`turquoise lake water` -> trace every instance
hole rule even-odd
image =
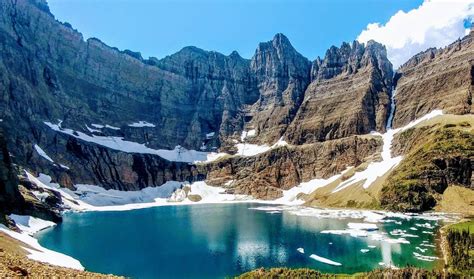
[[[298,216],[287,211],[280,212],[255,210],[250,208],[265,206],[257,204],[240,203],[236,204],[216,204],[181,206],[167,206],[120,212],[91,212],[65,214],[63,223],[53,228],[42,231],[37,236],[41,245],[66,254],[80,260],[87,270],[96,272],[109,273],[137,278],[222,278],[239,274],[260,267],[306,267],[334,273],[351,273],[371,270],[380,267],[379,262],[401,266],[412,265],[431,269],[436,263],[416,258],[414,253],[430,256],[435,256],[434,240],[438,225],[435,221],[412,219],[389,218],[394,222],[386,223],[376,223],[379,229],[376,233],[395,238],[401,237],[389,234],[396,229],[402,229],[413,236],[406,238],[411,244],[391,243],[373,240],[369,237],[353,237],[347,234],[341,235],[320,233],[324,230],[339,230],[346,229],[349,222],[362,222],[361,219],[318,218],[309,216]],[[339,266],[330,265],[310,258],[311,253],[342,264]],[[300,253],[297,248],[303,248],[306,253]],[[422,228],[419,224],[425,224],[430,228]],[[365,254],[360,249],[369,249]],[[376,248],[367,248],[370,244]]]

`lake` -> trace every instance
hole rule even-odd
[[[87,270],[139,278],[220,278],[236,275],[260,267],[307,267],[333,273],[351,273],[371,270],[386,265],[404,266],[408,264],[426,268],[433,268],[437,261],[430,257],[435,256],[435,234],[439,225],[438,221],[396,216],[385,217],[384,222],[378,222],[376,231],[347,230],[349,226],[361,226],[364,221],[353,216],[319,218],[311,215],[299,214],[297,210],[276,209],[272,206],[247,203],[232,203],[228,204],[201,204],[185,206],[164,206],[130,211],[70,213],[65,215],[63,223],[37,234],[40,245],[69,255],[81,261]],[[326,263],[324,259],[330,260],[333,264]]]

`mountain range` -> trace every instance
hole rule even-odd
[[[473,119],[474,53],[473,32],[441,49],[429,49],[414,56],[397,70],[393,69],[383,45],[374,41],[363,44],[356,41],[329,48],[324,57],[312,61],[300,54],[283,34],[276,34],[271,41],[259,43],[251,60],[243,58],[235,51],[227,55],[190,46],[162,59],[142,57],[140,53],[111,47],[95,38],[84,40],[83,36],[69,24],[56,21],[44,0],[0,1],[0,106],[2,158],[1,175],[3,190],[0,194],[7,211],[26,201],[18,192],[32,187],[22,175],[21,169],[47,174],[63,187],[75,190],[76,184],[92,184],[108,189],[127,191],[160,186],[169,181],[205,181],[210,185],[225,187],[228,193],[249,195],[259,199],[279,199],[285,192],[311,180],[340,176],[330,184],[309,193],[299,193],[298,198],[313,206],[379,208],[419,212],[442,206],[448,210],[447,200],[466,191],[471,198],[462,202],[472,209],[474,149]],[[436,109],[444,114],[421,126],[406,126]],[[357,179],[377,166],[381,162],[379,177],[366,186],[367,178]],[[401,158],[384,170],[381,165],[397,157]],[[390,131],[398,131],[390,142],[386,137]],[[383,157],[388,143],[388,156]],[[41,207],[39,200],[33,207]]]

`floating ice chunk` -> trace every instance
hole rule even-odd
[[[414,248],[416,249],[423,253],[427,251],[427,248],[425,249],[422,248],[417,246],[417,247]]]
[[[36,144],[35,143],[34,147],[36,151],[40,156],[49,161],[52,163],[54,163],[53,159],[50,158],[52,157],[49,157],[43,149]]]
[[[324,230],[319,233],[328,234],[342,235],[347,234],[353,237],[367,237],[368,235],[367,231],[360,230],[356,229],[345,229],[341,230]]]
[[[435,260],[439,258],[435,256],[430,256],[419,254],[421,253],[413,252],[414,257],[420,260],[427,261],[429,261],[430,262]]]
[[[136,128],[143,127],[157,127],[153,124],[145,121],[138,121],[140,122],[136,122],[128,125],[130,127],[138,127]]]
[[[297,248],[297,251],[303,254],[305,253],[305,252],[304,248]]]
[[[351,229],[362,230],[371,231],[378,230],[378,228],[376,224],[366,223],[348,223],[348,227]]]
[[[342,264],[331,260],[323,257],[321,257],[315,254],[311,254],[310,257],[311,258],[317,261],[331,265],[337,266],[341,266]]]

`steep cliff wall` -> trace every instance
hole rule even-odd
[[[356,134],[365,134],[371,131],[384,131],[389,111],[390,92],[392,83],[392,66],[386,58],[386,48],[376,42],[370,42],[365,46],[355,42],[351,45],[344,43],[340,48],[332,47],[328,50],[324,59],[314,61],[312,68],[312,81],[305,93],[304,100],[285,135],[292,143],[301,144],[345,137]]]
[[[155,58],[143,59],[139,53],[110,47],[94,38],[84,41],[82,35],[68,24],[63,24],[55,20],[44,1],[16,0],[0,1],[0,115],[15,162],[36,171],[50,174],[56,180],[67,186],[77,183],[93,183],[109,188],[127,190],[160,185],[169,179],[192,180],[201,178],[206,173],[196,173],[195,167],[180,163],[167,162],[158,156],[115,151],[65,135],[57,135],[44,122],[56,123],[60,120],[63,126],[93,137],[115,136],[154,148],[172,149],[178,145],[191,149],[234,151],[242,130],[256,129],[256,135],[249,142],[272,144],[282,136],[299,144],[345,137],[374,130],[383,131],[390,83],[391,70],[383,47],[375,43],[364,46],[355,42],[353,47],[332,48],[324,60],[311,62],[296,51],[284,35],[278,33],[271,41],[259,44],[252,60],[244,59],[234,52],[228,56],[187,46],[177,53],[159,60]],[[321,122],[321,115],[328,110],[338,112],[328,116],[327,124],[314,127],[306,123]],[[42,147],[54,162],[40,158],[34,144]],[[304,101],[308,96],[325,101],[310,106]],[[150,125],[129,125],[144,120]],[[355,110],[347,107],[357,99]]]
[[[472,30],[470,34],[442,49],[430,49],[416,55],[403,65],[401,66],[396,75],[396,112],[393,122],[394,128],[399,127],[404,125],[411,121],[424,115],[435,109],[443,109],[444,113],[465,114],[473,113],[474,109],[473,104],[472,97],[474,89],[474,47],[473,34]]]

